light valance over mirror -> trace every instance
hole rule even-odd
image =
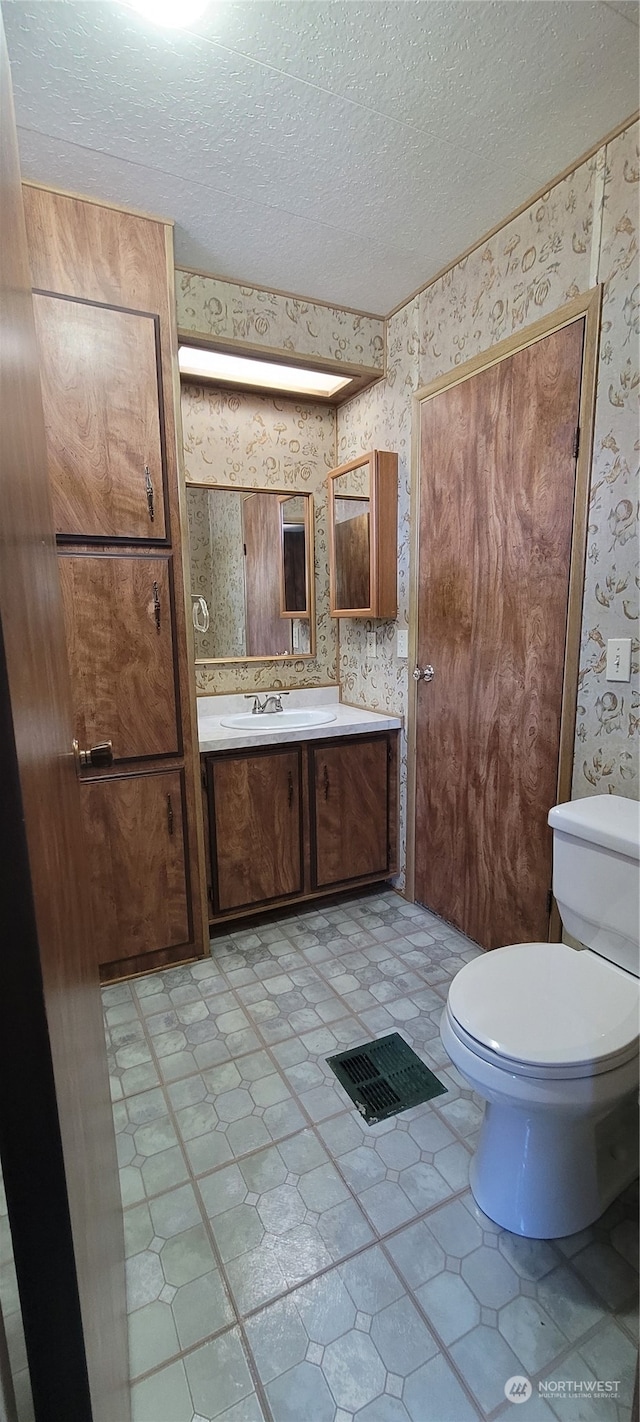
[[[313,499],[310,494],[293,491],[237,488],[189,484],[187,494],[192,610],[197,662],[308,657],[314,655],[313,542]]]

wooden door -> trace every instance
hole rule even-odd
[[[160,417],[161,403],[157,327],[157,319],[152,315],[36,292],[34,305],[41,356],[42,391],[56,533],[75,537],[165,539],[163,460]]]
[[[104,778],[82,784],[83,812],[88,851],[91,855],[92,871],[91,891],[96,911],[96,936],[97,962],[102,965],[143,954],[153,949],[167,949],[189,942],[191,929],[187,884],[183,815],[183,774],[178,770]]]
[[[176,669],[174,660],[171,561],[168,556],[78,554],[64,550],[59,559],[71,673],[75,734],[82,748],[111,739],[115,760],[120,760],[176,754],[180,751],[176,707]]]
[[[303,870],[300,749],[287,746],[274,751],[246,753],[207,759],[211,800],[210,807],[211,846],[215,911],[220,912],[290,896],[303,891]]]
[[[310,747],[310,772],[312,815],[312,853],[314,886],[321,887],[385,872],[389,867],[389,745],[387,737],[359,737],[340,743],[319,744]]]
[[[246,652],[249,657],[268,657],[288,654],[291,650],[291,621],[281,616],[281,550],[280,501],[272,492],[254,494],[243,500],[242,508],[245,561],[245,606]]]
[[[518,941],[546,940],[549,928],[552,844],[546,816],[556,797],[584,324],[580,319],[421,404],[420,560],[418,610],[418,665],[435,667],[433,682],[419,682],[417,694],[415,892],[418,899],[487,949]]]
[[[0,378],[0,897],[0,1147],[36,1418],[54,1422],[126,1422],[130,1415],[125,1305],[123,1229],[98,978],[93,958],[78,784],[74,770],[69,675],[48,482],[43,414],[8,60],[0,19]]]

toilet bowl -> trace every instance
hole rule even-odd
[[[560,1237],[579,1231],[595,1220],[638,1172],[638,938],[640,815],[637,803],[608,795],[553,808],[548,819],[554,831],[554,891],[564,924],[585,946],[582,951],[562,943],[513,944],[472,960],[453,978],[441,1024],[442,1042],[458,1070],[487,1106],[470,1172],[471,1189],[483,1213],[513,1233],[540,1238]]]

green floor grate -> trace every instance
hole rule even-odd
[[[384,1037],[326,1059],[328,1064],[367,1123],[374,1124],[443,1093],[447,1089],[396,1032]]]

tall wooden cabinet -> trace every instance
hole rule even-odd
[[[92,886],[96,950],[104,981],[194,956],[205,950],[206,902],[201,881],[202,831],[196,797],[198,767],[194,683],[186,625],[178,445],[179,415],[173,287],[172,229],[169,224],[25,183],[24,196],[39,344],[49,470],[73,693],[75,732],[81,751],[109,742],[112,748],[81,769],[88,877]]]

